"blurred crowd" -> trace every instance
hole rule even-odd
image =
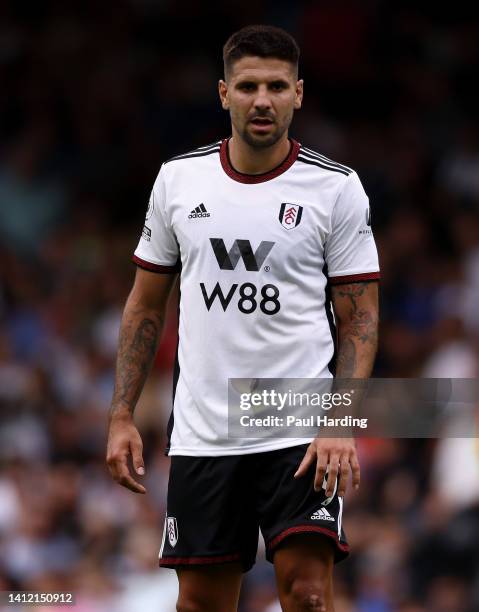
[[[287,28],[302,48],[301,75],[305,80],[305,107],[297,114],[290,134],[307,146],[357,170],[371,201],[373,225],[382,265],[380,346],[375,376],[477,378],[479,335],[479,138],[477,73],[479,66],[479,20],[471,8],[435,6],[434,13],[422,12],[417,3],[379,0],[214,2],[134,0],[71,3],[6,0],[0,21],[0,502],[0,590],[76,591],[79,612],[173,611],[177,588],[175,572],[157,567],[165,505],[169,459],[163,455],[171,389],[171,369],[177,342],[174,298],[159,355],[136,412],[145,448],[147,496],[136,496],[111,481],[104,462],[106,420],[112,389],[119,318],[135,272],[130,260],[140,232],[149,194],[160,164],[169,157],[228,135],[228,118],[217,103],[216,84],[222,69],[220,48],[229,34],[248,23],[271,23]],[[469,439],[413,440],[358,440],[363,479],[360,491],[347,497],[344,524],[353,553],[336,570],[337,612],[474,612],[479,606],[479,440]],[[274,574],[260,547],[257,564],[245,578],[240,612],[280,612],[274,591]]]

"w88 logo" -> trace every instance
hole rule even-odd
[[[248,282],[241,285],[233,284],[227,294],[225,295],[218,281],[209,295],[204,283],[200,283],[202,293],[208,312],[217,297],[224,311],[228,308],[238,288],[239,299],[237,305],[238,309],[245,314],[251,314],[259,307],[262,312],[267,315],[273,315],[280,311],[279,290],[277,286],[273,284],[266,284],[259,289],[259,296],[257,286]]]

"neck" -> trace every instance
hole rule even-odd
[[[288,139],[287,133],[277,142],[270,147],[262,149],[253,148],[238,136],[233,129],[233,135],[228,144],[228,150],[230,162],[234,169],[241,173],[254,175],[266,173],[278,166],[287,157],[290,150],[290,143]]]

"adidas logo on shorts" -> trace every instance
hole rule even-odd
[[[194,208],[188,216],[189,219],[200,218],[210,217],[210,213],[208,213],[206,208],[204,204],[202,202],[200,205]]]
[[[325,508],[322,508],[318,510],[311,516],[311,519],[316,520],[322,520],[333,521],[335,520]]]

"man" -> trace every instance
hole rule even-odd
[[[304,439],[230,439],[227,435],[228,378],[328,378],[337,340],[336,377],[369,377],[376,351],[378,310],[377,299],[378,260],[371,229],[368,201],[355,171],[306,148],[288,137],[288,128],[303,99],[303,81],[298,79],[298,46],[287,32],[268,26],[250,26],[234,34],[224,46],[225,79],[218,83],[222,107],[231,113],[232,137],[169,160],[162,167],[151,194],[144,230],[133,259],[138,266],[134,285],[125,307],[120,333],[115,390],[111,408],[107,461],[114,479],[134,492],[145,493],[145,488],[130,475],[126,460],[131,453],[135,473],[144,475],[141,439],[131,417],[154,358],[170,291],[180,270],[179,354],[174,375],[174,404],[168,427],[168,447],[171,463],[166,516],[159,565],[176,569],[179,581],[178,611],[230,612],[237,609],[242,573],[254,565],[259,525],[265,538],[268,559],[274,563],[280,601],[284,611],[333,611],[332,564],[347,556],[348,548],[341,525],[343,500],[351,468],[354,488],[359,487],[359,466],[353,439],[318,437],[306,444]],[[331,295],[337,332],[332,329]]]

